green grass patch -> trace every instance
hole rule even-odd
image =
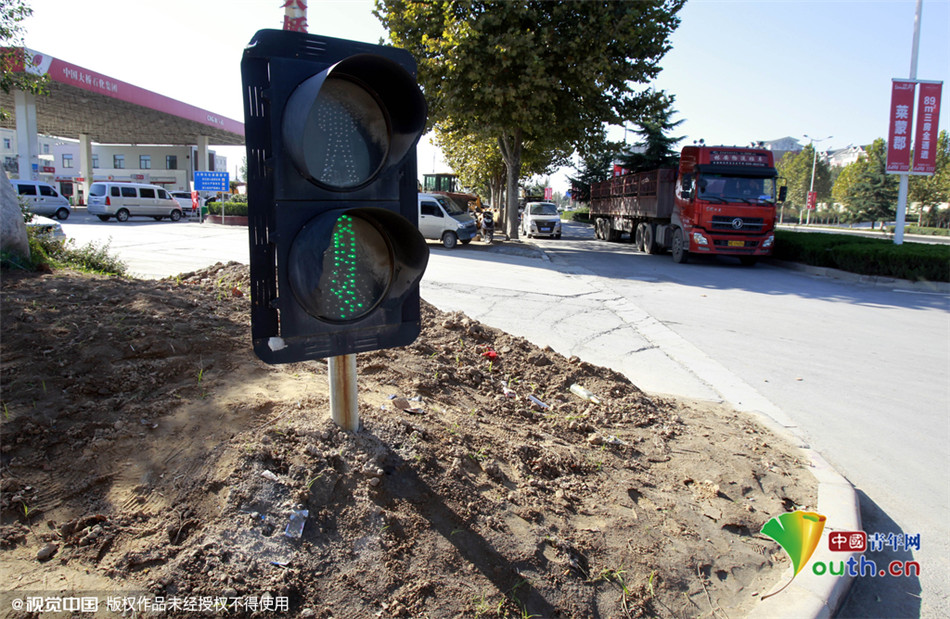
[[[950,236],[950,229],[946,228],[926,227],[922,227],[914,225],[910,225],[905,228],[905,234],[929,235],[932,236]]]
[[[950,245],[933,245],[906,242],[896,246],[891,240],[877,239],[846,234],[807,233],[778,230],[776,234],[775,259],[798,262],[814,266],[834,268],[864,275],[889,277],[919,281],[950,282]]]
[[[0,265],[5,269],[24,270],[28,271],[49,270],[55,268],[69,268],[86,272],[124,276],[128,271],[127,265],[109,251],[109,245],[92,243],[77,247],[74,239],[56,239],[44,234],[38,234],[28,229],[28,237],[30,248],[30,258],[26,259],[10,253],[4,252],[0,258]]]

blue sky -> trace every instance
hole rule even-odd
[[[891,79],[909,77],[916,0],[751,1],[691,0],[681,12],[682,24],[672,37],[673,50],[662,61],[664,69],[655,85],[676,96],[676,118],[685,120],[674,135],[687,137],[683,144],[702,138],[708,143],[739,144],[806,134],[817,138],[834,137],[821,143],[821,149],[868,143],[886,135]],[[30,0],[35,15],[26,23],[26,45],[32,49],[243,122],[239,65],[243,47],[257,29],[282,27],[282,0]],[[372,13],[373,2],[363,0],[309,0],[310,32],[374,43],[387,35]],[[923,0],[918,79],[950,81],[950,0]],[[419,172],[445,171],[445,164],[424,137],[418,153]],[[950,86],[945,85],[940,128],[950,129]],[[223,149],[232,169],[242,156],[239,148]],[[568,188],[564,173],[551,178],[556,190]],[[617,128],[612,135],[621,140],[625,132]]]

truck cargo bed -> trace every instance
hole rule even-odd
[[[674,204],[674,187],[676,170],[672,168],[661,169],[619,176],[603,182],[595,183],[591,186],[591,201],[590,216],[669,219],[672,213]]]

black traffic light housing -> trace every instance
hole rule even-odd
[[[247,45],[242,62],[247,154],[252,336],[255,353],[267,363],[281,363],[341,355],[410,344],[420,332],[419,283],[428,261],[428,248],[418,229],[417,186],[415,146],[426,124],[426,103],[415,81],[415,60],[404,50],[290,31],[260,30]]]

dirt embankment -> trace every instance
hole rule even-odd
[[[815,507],[815,484],[796,452],[742,414],[716,406],[648,397],[622,376],[425,305],[423,334],[412,346],[359,355],[361,433],[342,433],[329,421],[325,363],[315,361],[272,368],[254,358],[249,339],[246,267],[231,264],[159,282],[99,277],[68,272],[31,276],[4,273],[2,285],[2,497],[0,613],[18,617],[9,600],[30,595],[99,597],[105,614],[107,597],[125,591],[167,605],[156,616],[224,615],[221,604],[234,616],[368,617],[701,617],[743,615],[780,576],[787,563],[778,546],[757,532],[769,518],[791,509]],[[569,391],[576,382],[599,396],[600,404],[584,400]]]

